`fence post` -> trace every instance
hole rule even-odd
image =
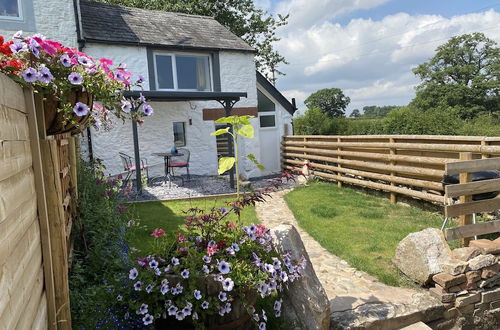
[[[459,226],[464,226],[472,223],[472,214],[467,214],[459,216]],[[459,178],[459,183],[462,184],[467,183],[471,181],[471,173],[460,173]],[[460,161],[472,160],[472,152],[460,152]],[[471,202],[473,196],[470,195],[466,196],[460,196],[460,203],[464,203]],[[466,237],[460,240],[461,246],[468,246],[470,241],[470,237]]]
[[[57,313],[56,318],[58,329],[71,329],[71,320],[68,279],[68,255],[66,235],[66,226],[62,201],[62,190],[60,178],[60,167],[57,141],[53,139],[40,141],[44,181],[45,182],[46,200],[48,215],[50,220],[49,225],[53,265],[54,280],[56,309]]]
[[[340,147],[341,139],[339,136],[337,139],[338,146],[337,147],[337,151],[341,151],[343,149]],[[338,180],[337,179],[337,184],[339,188],[342,188],[342,181]],[[339,153],[337,156],[337,160],[342,159],[342,157]],[[336,173],[338,177],[341,177],[341,172],[338,172]],[[337,168],[339,168],[340,170],[341,166],[340,163],[337,163]]]
[[[397,202],[397,194],[394,192],[390,192],[390,203],[392,204],[396,204]],[[396,155],[396,150],[392,145],[390,148],[390,155]],[[397,165],[396,164],[396,160],[395,162],[392,158],[390,161],[390,165],[393,166]],[[391,144],[395,143],[395,139],[391,137],[389,140],[390,144]],[[395,172],[391,171],[390,173],[391,179],[395,176]],[[391,186],[395,186],[395,184],[392,180],[390,183]]]
[[[481,158],[483,159],[490,158],[490,154],[485,154],[484,151],[481,151]],[[489,141],[486,141],[484,137],[481,141],[481,146],[487,146],[489,145]]]

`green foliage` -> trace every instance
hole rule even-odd
[[[500,50],[494,41],[488,38],[483,33],[473,33],[454,37],[444,44],[437,48],[435,56],[428,62],[419,65],[412,71],[423,80],[418,89],[417,94],[411,105],[421,109],[454,107],[462,119],[473,118],[481,113],[492,113],[499,110],[500,96]]]
[[[361,114],[359,110],[360,109],[354,109],[350,115],[349,117],[353,118],[357,118],[357,117],[361,116]]]
[[[372,105],[374,106],[364,106],[363,108],[363,112],[362,117],[367,118],[381,118],[387,116],[388,113],[400,107],[398,106],[378,106]]]
[[[107,323],[112,321],[111,315],[116,303],[116,295],[110,293],[122,279],[122,274],[128,263],[125,241],[125,228],[127,217],[119,212],[124,208],[119,202],[118,189],[119,182],[107,179],[102,173],[102,168],[89,163],[81,162],[78,175],[79,181],[78,187],[80,211],[80,218],[75,222],[72,232],[74,243],[74,256],[70,276],[70,293],[73,324],[75,329],[92,329],[101,327],[108,328],[114,328],[115,324]]]
[[[233,167],[235,163],[235,157],[221,157],[219,160],[218,170],[218,174],[220,175],[233,168]]]
[[[278,14],[275,16],[263,10],[258,8],[252,0],[171,0],[167,1],[155,0],[99,0],[104,2],[139,8],[177,12],[214,17],[220,23],[226,27],[233,33],[244,40],[256,49],[258,53],[256,57],[256,65],[258,70],[267,76],[270,81],[276,80],[274,73],[284,75],[284,73],[278,70],[278,66],[282,64],[287,64],[286,60],[274,47],[274,43],[280,40],[276,35],[276,29],[287,24],[288,15],[284,16]]]
[[[317,91],[311,94],[304,102],[304,103],[309,109],[316,108],[320,109],[331,117],[343,117],[345,113],[345,110],[350,102],[350,98],[344,95],[342,91],[338,88],[326,88]]]

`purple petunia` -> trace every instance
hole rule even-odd
[[[179,259],[174,257],[171,259],[172,266],[173,265],[175,266],[180,264]]]
[[[32,37],[29,41],[28,45],[30,50],[35,57],[38,58],[39,58],[39,51],[38,47],[40,47],[39,43],[34,39]]]
[[[205,256],[202,258],[203,262],[208,263],[212,262],[211,261],[211,257],[209,256]]]
[[[66,54],[63,54],[60,58],[60,62],[66,67],[70,67],[72,64],[70,57]]]
[[[232,243],[232,247],[235,252],[238,252],[240,249],[238,244],[236,243]]]
[[[201,305],[201,308],[206,310],[206,308],[207,310],[209,306],[209,302],[208,301],[204,301]]]
[[[144,76],[140,75],[139,75],[137,80],[137,84],[138,82],[139,84],[144,82],[145,80]],[[142,97],[142,92],[141,95]],[[143,100],[142,102],[144,102]]]
[[[137,281],[134,285],[134,290],[136,291],[140,291],[142,287],[142,283],[141,281]]]
[[[122,103],[121,107],[122,111],[126,112],[127,113],[131,112],[132,106],[131,102],[126,100],[122,100],[121,103]]]
[[[83,82],[83,78],[80,74],[76,72],[72,72],[68,77],[68,81],[69,80],[71,84],[76,85],[81,85]]]
[[[167,285],[162,285],[160,289],[161,294],[164,295],[169,291],[169,286]]]
[[[143,320],[144,325],[147,325],[152,324],[154,319],[152,315],[147,314],[143,317],[142,321]]]
[[[153,114],[153,108],[148,104],[144,104],[142,108],[142,112],[147,116],[149,116]]]
[[[153,289],[153,285],[151,284],[150,284],[146,287],[146,291],[147,293],[151,293]]]
[[[184,269],[181,273],[181,276],[185,279],[189,278],[189,274],[190,274],[188,269]]]
[[[159,265],[157,261],[153,259],[153,261],[152,259],[149,263],[149,267],[153,269],[156,269],[158,266]]]
[[[286,272],[285,271],[281,271],[280,274],[280,278],[283,282],[287,282],[288,280],[288,276]]]
[[[10,46],[11,51],[14,53],[16,53],[27,50],[27,47],[25,43],[22,43],[16,40],[14,40],[12,44]]]
[[[129,272],[129,279],[133,280],[137,278],[138,274],[138,272],[136,268],[132,268]]]
[[[231,266],[228,262],[222,261],[218,263],[218,269],[220,273],[225,274],[229,273],[230,271],[230,266]]]
[[[209,274],[210,271],[207,265],[203,265],[202,269],[203,273],[208,274]]]
[[[94,63],[87,57],[85,56],[79,56],[78,58],[78,62],[83,65],[87,67],[93,66]]]
[[[32,83],[37,81],[38,79],[38,73],[36,70],[36,69],[30,67],[30,68],[25,69],[21,74],[23,78],[26,82]]]
[[[168,311],[168,315],[173,316],[171,315],[175,315],[178,309],[176,306],[170,306],[167,311]]]
[[[191,315],[192,311],[192,308],[189,306],[187,306],[183,308],[182,311],[184,314],[184,316],[188,316]]]
[[[263,297],[267,294],[268,290],[268,285],[264,283],[260,283],[262,284],[259,284],[259,291],[262,297]]]
[[[142,304],[138,312],[143,315],[147,313],[148,313],[148,305],[146,304]]]
[[[222,281],[223,290],[224,289],[226,291],[231,291],[233,289],[234,285],[234,283],[231,278],[227,278]]]
[[[140,93],[139,100],[139,101],[143,103],[146,102],[146,99],[142,93]]]
[[[176,319],[180,321],[184,319],[185,317],[185,316],[182,310],[178,310],[176,314]]]
[[[259,325],[259,330],[265,330],[266,328],[266,323],[265,322],[261,322]]]
[[[280,300],[276,300],[274,304],[274,307],[273,307],[275,311],[277,311],[281,310],[282,302],[281,298]]]
[[[221,302],[223,302],[227,300],[227,295],[226,293],[221,291],[221,293],[220,291],[218,297]]]
[[[85,104],[81,102],[77,102],[74,107],[73,109],[74,113],[78,116],[83,116],[87,115],[89,111],[89,107]]]
[[[202,297],[201,292],[199,290],[195,290],[194,292],[194,296],[196,300],[200,300]]]

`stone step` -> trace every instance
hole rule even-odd
[[[420,321],[418,322],[405,327],[399,329],[402,330],[423,330],[432,329],[424,323]]]

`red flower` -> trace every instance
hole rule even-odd
[[[0,53],[4,53],[3,54],[10,57],[12,54],[12,49],[11,51],[10,46],[13,42],[14,41],[10,41],[0,46]]]
[[[0,36],[0,45],[3,45],[4,41],[4,37],[2,36]]]
[[[224,240],[220,240],[222,241],[217,242],[217,245],[218,249],[222,249],[226,246],[226,242]]]
[[[125,212],[126,208],[123,204],[119,204],[121,205],[118,205],[118,209],[120,213],[121,213]]]
[[[155,229],[151,234],[154,238],[158,238],[164,235],[165,235],[165,231],[162,229]]]

